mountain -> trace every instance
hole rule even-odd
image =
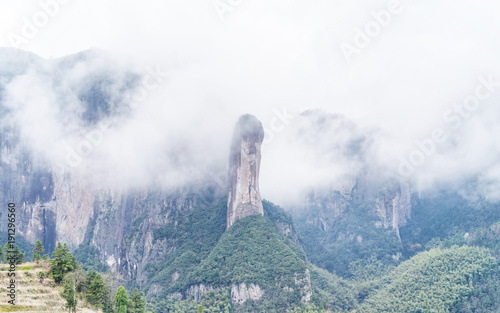
[[[440,311],[463,312],[495,312],[500,303],[496,282],[499,276],[498,261],[500,257],[498,239],[499,205],[481,197],[474,180],[422,190],[410,179],[399,177],[375,160],[377,129],[363,129],[342,115],[313,110],[300,113],[280,136],[318,165],[322,179],[300,181],[301,189],[286,189],[298,182],[273,187],[289,192],[283,208],[262,198],[265,191],[260,184],[262,163],[269,157],[279,157],[286,169],[266,168],[273,175],[282,175],[299,167],[291,154],[280,154],[265,145],[263,124],[253,115],[242,115],[236,122],[231,140],[220,144],[227,147],[228,170],[208,153],[196,158],[182,136],[165,143],[154,141],[156,155],[143,164],[128,150],[118,151],[119,159],[106,158],[117,132],[122,131],[134,113],[130,101],[141,80],[140,74],[119,65],[101,51],[88,51],[56,60],[45,60],[29,53],[0,48],[0,202],[14,201],[16,205],[18,240],[24,253],[30,253],[34,242],[40,238],[49,254],[59,242],[66,242],[85,269],[111,273],[130,291],[136,286],[148,296],[150,309],[158,312],[188,312],[197,310],[200,305],[211,312],[415,312],[431,312],[430,305],[443,302]],[[139,162],[146,174],[131,166],[113,168],[119,162],[132,165]],[[7,231],[6,213],[0,213],[0,231]],[[420,294],[428,285],[432,292]],[[49,121],[37,126],[32,121]],[[33,93],[21,93],[29,86]],[[31,116],[28,112],[44,112],[39,115]],[[130,137],[144,135],[124,132]],[[456,270],[446,267],[448,260]]]

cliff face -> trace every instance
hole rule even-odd
[[[104,92],[100,92],[100,88],[90,88],[88,82],[92,81],[96,86],[107,80],[114,88],[125,84],[113,82],[110,78],[123,75],[112,71],[102,75],[94,73],[101,70],[104,74],[108,69],[97,69],[89,72],[87,76],[79,76],[80,81],[73,87],[71,78],[73,71],[77,71],[91,63],[95,53],[85,52],[65,58],[53,60],[44,60],[30,53],[14,49],[0,48],[0,202],[14,201],[16,205],[17,225],[18,233],[32,243],[39,239],[43,241],[46,252],[51,253],[57,241],[67,242],[74,250],[84,239],[88,224],[94,213],[93,205],[97,191],[93,182],[81,167],[77,169],[54,161],[54,155],[60,156],[51,145],[55,142],[39,142],[46,137],[35,134],[47,130],[47,134],[54,135],[48,122],[42,112],[48,108],[59,114],[60,119],[71,119],[70,125],[85,125],[81,131],[92,130],[95,124],[105,116],[116,103]],[[36,121],[42,123],[45,127],[31,127],[32,122],[26,122],[22,112],[28,112],[40,109],[40,115]],[[25,88],[42,88],[26,93],[38,95],[32,98],[26,97],[17,98],[22,94],[11,89],[18,90]],[[69,105],[67,99],[61,100],[58,96],[79,99],[78,105]],[[69,132],[58,135],[59,143],[65,142],[65,137]],[[3,220],[0,224],[0,230],[5,231],[7,223]],[[43,87],[37,86],[38,78],[48,85]],[[68,126],[67,130],[74,131],[77,126]],[[95,112],[92,116],[84,113],[88,111]],[[49,103],[47,107],[43,107],[45,102]],[[102,86],[103,91],[109,86]],[[108,108],[107,113],[101,108]]]
[[[198,240],[203,243],[207,251],[224,229],[216,228],[217,222],[223,222],[223,218],[219,218],[220,213],[210,212],[209,205],[187,188],[168,191],[108,192],[101,192],[94,203],[95,217],[88,225],[85,246],[97,248],[96,257],[110,268],[114,273],[118,273],[129,282],[133,282],[142,288],[150,286],[152,274],[159,274],[151,265],[163,263],[167,259],[175,260],[181,251],[196,255],[203,255],[206,251],[192,250],[193,247],[185,247],[185,241],[196,237],[190,232],[196,232],[200,235]],[[177,268],[172,272],[168,274],[168,278],[160,282],[153,282],[149,294],[154,294],[160,291],[165,287],[175,283],[179,276],[184,277],[187,273],[186,268]],[[203,230],[193,228],[199,221]],[[210,242],[206,232],[213,232]],[[207,213],[213,213],[210,218]]]
[[[411,216],[412,210],[412,192],[410,182],[391,180],[383,180],[375,182],[371,181],[367,181],[365,177],[360,177],[356,182],[351,185],[349,192],[328,188],[319,188],[315,189],[305,196],[305,213],[308,217],[309,223],[314,224],[325,232],[334,227],[334,223],[349,213],[350,208],[362,204],[368,206],[368,213],[375,218],[374,223],[376,227],[393,229],[399,237],[399,229],[406,225]]]
[[[17,130],[6,127],[0,133],[0,172],[1,176],[0,189],[0,202],[13,201],[16,205],[18,233],[32,243],[39,239],[43,241],[46,251],[50,253],[55,247],[56,241],[64,241],[74,248],[83,241],[88,221],[93,214],[92,207],[93,197],[92,186],[85,183],[84,177],[77,179],[68,171],[54,167],[48,162],[42,158],[38,157],[20,144]],[[3,222],[0,225],[0,230],[6,231],[7,223]]]
[[[409,182],[392,179],[382,179],[375,181],[362,176],[353,190],[355,202],[363,202],[369,204],[371,214],[379,219],[376,223],[376,227],[392,228],[399,235],[399,228],[405,226],[411,217],[412,207],[412,190]]]
[[[227,229],[237,220],[250,215],[257,214],[264,215],[262,201],[259,190],[259,174],[261,158],[261,146],[264,136],[264,131],[261,122],[251,115],[244,115],[239,120],[235,128],[230,152],[228,181],[229,183],[228,202],[227,219]]]

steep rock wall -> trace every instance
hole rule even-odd
[[[254,116],[248,115],[244,115],[239,120],[235,128],[231,148],[229,162],[229,187],[228,198],[227,229],[237,220],[244,217],[255,214],[259,214],[263,215],[263,208],[262,201],[259,190],[259,175],[261,156],[261,146],[264,136],[264,131],[262,125]]]

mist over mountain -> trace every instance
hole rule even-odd
[[[199,114],[193,114],[196,105],[174,101],[179,91],[175,84],[176,76],[157,68],[148,68],[144,74],[136,71],[132,65],[120,63],[103,51],[93,50],[55,60],[45,60],[30,53],[12,49],[2,49],[2,61],[5,65],[2,74],[2,125],[15,127],[19,133],[20,145],[41,160],[81,173],[93,173],[87,178],[125,188],[134,188],[155,184],[174,186],[208,179],[224,185],[231,122],[224,122],[222,118],[235,115],[243,106],[226,107],[208,101]],[[315,109],[300,112],[291,110],[291,106],[284,105],[268,111],[271,115],[268,123],[263,122],[265,131],[262,183],[265,196],[285,204],[300,203],[301,198],[290,198],[289,194],[302,196],[311,186],[335,185],[337,189],[349,184],[361,174],[405,180],[423,192],[436,186],[452,186],[456,188],[470,181],[475,181],[474,194],[497,202],[496,179],[497,143],[484,133],[494,133],[495,106],[488,107],[463,122],[458,129],[440,127],[444,141],[438,143],[431,138],[436,129],[430,131],[428,137],[410,138],[404,145],[400,134],[390,132],[382,125],[378,127],[360,124],[338,113]],[[263,107],[257,106],[254,111],[263,112]],[[176,75],[186,75],[180,68]]]
[[[500,306],[498,283],[500,276],[500,142],[495,136],[500,130],[500,69],[498,36],[500,4],[492,1],[441,0],[437,2],[393,1],[245,1],[216,0],[212,1],[84,1],[44,0],[0,3],[0,165],[0,203],[15,203],[19,252],[36,258],[33,246],[39,239],[52,259],[65,252],[72,268],[65,273],[50,269],[67,298],[72,285],[84,304],[107,313],[134,307],[145,297],[147,306],[134,312],[281,312],[285,313],[366,312],[499,312]],[[123,299],[123,291],[135,296],[134,302],[113,303],[113,294]],[[0,212],[0,233],[8,232],[7,214]],[[92,284],[102,286],[100,299],[93,294]]]

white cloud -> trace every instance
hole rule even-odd
[[[385,9],[390,1],[335,1],[317,0],[243,1],[221,21],[210,1],[90,1],[68,1],[22,48],[47,58],[58,57],[93,47],[105,49],[116,59],[117,64],[140,71],[156,66],[169,71],[169,78],[148,96],[131,118],[119,126],[119,131],[108,135],[99,153],[109,156],[108,162],[121,168],[131,162],[138,173],[147,172],[161,163],[165,171],[176,167],[179,162],[164,156],[169,151],[178,151],[180,143],[191,142],[186,153],[198,164],[210,163],[206,159],[225,160],[233,125],[241,113],[253,113],[266,124],[274,117],[274,109],[286,107],[291,111],[319,108],[331,113],[339,113],[354,121],[362,130],[376,128],[371,158],[366,161],[393,168],[415,148],[414,140],[424,140],[437,127],[443,126],[443,112],[475,91],[478,76],[494,75],[500,81],[500,44],[496,39],[500,26],[500,3],[490,0],[401,1],[403,9],[349,65],[340,50],[340,43],[353,41],[355,27],[362,27],[373,18],[369,12]],[[446,142],[418,170],[417,177],[422,185],[428,185],[437,179],[457,178],[484,171],[500,160],[499,145],[494,139],[498,121],[496,114],[500,97],[500,90],[488,100],[490,109],[481,110]],[[329,177],[341,177],[347,169],[359,168],[350,159],[334,159],[328,167],[331,174],[325,175],[312,156],[304,153],[296,143],[288,144],[282,139],[271,142],[263,163],[265,171],[275,171],[272,175],[264,174],[262,183],[269,191],[270,198],[283,192],[274,186],[295,190]],[[42,9],[38,1],[0,1],[0,46],[10,46],[9,33],[22,33],[23,18],[31,19]],[[84,67],[80,73],[72,71],[72,79],[96,70]],[[164,163],[150,162],[161,157],[170,161]],[[60,89],[49,87],[49,91],[60,95]],[[285,139],[287,131],[275,135]],[[323,153],[319,147],[309,153]],[[338,139],[335,133],[329,134],[334,141]],[[295,156],[284,161],[281,156]],[[319,141],[322,146],[329,136]],[[310,164],[299,168],[296,164]]]

